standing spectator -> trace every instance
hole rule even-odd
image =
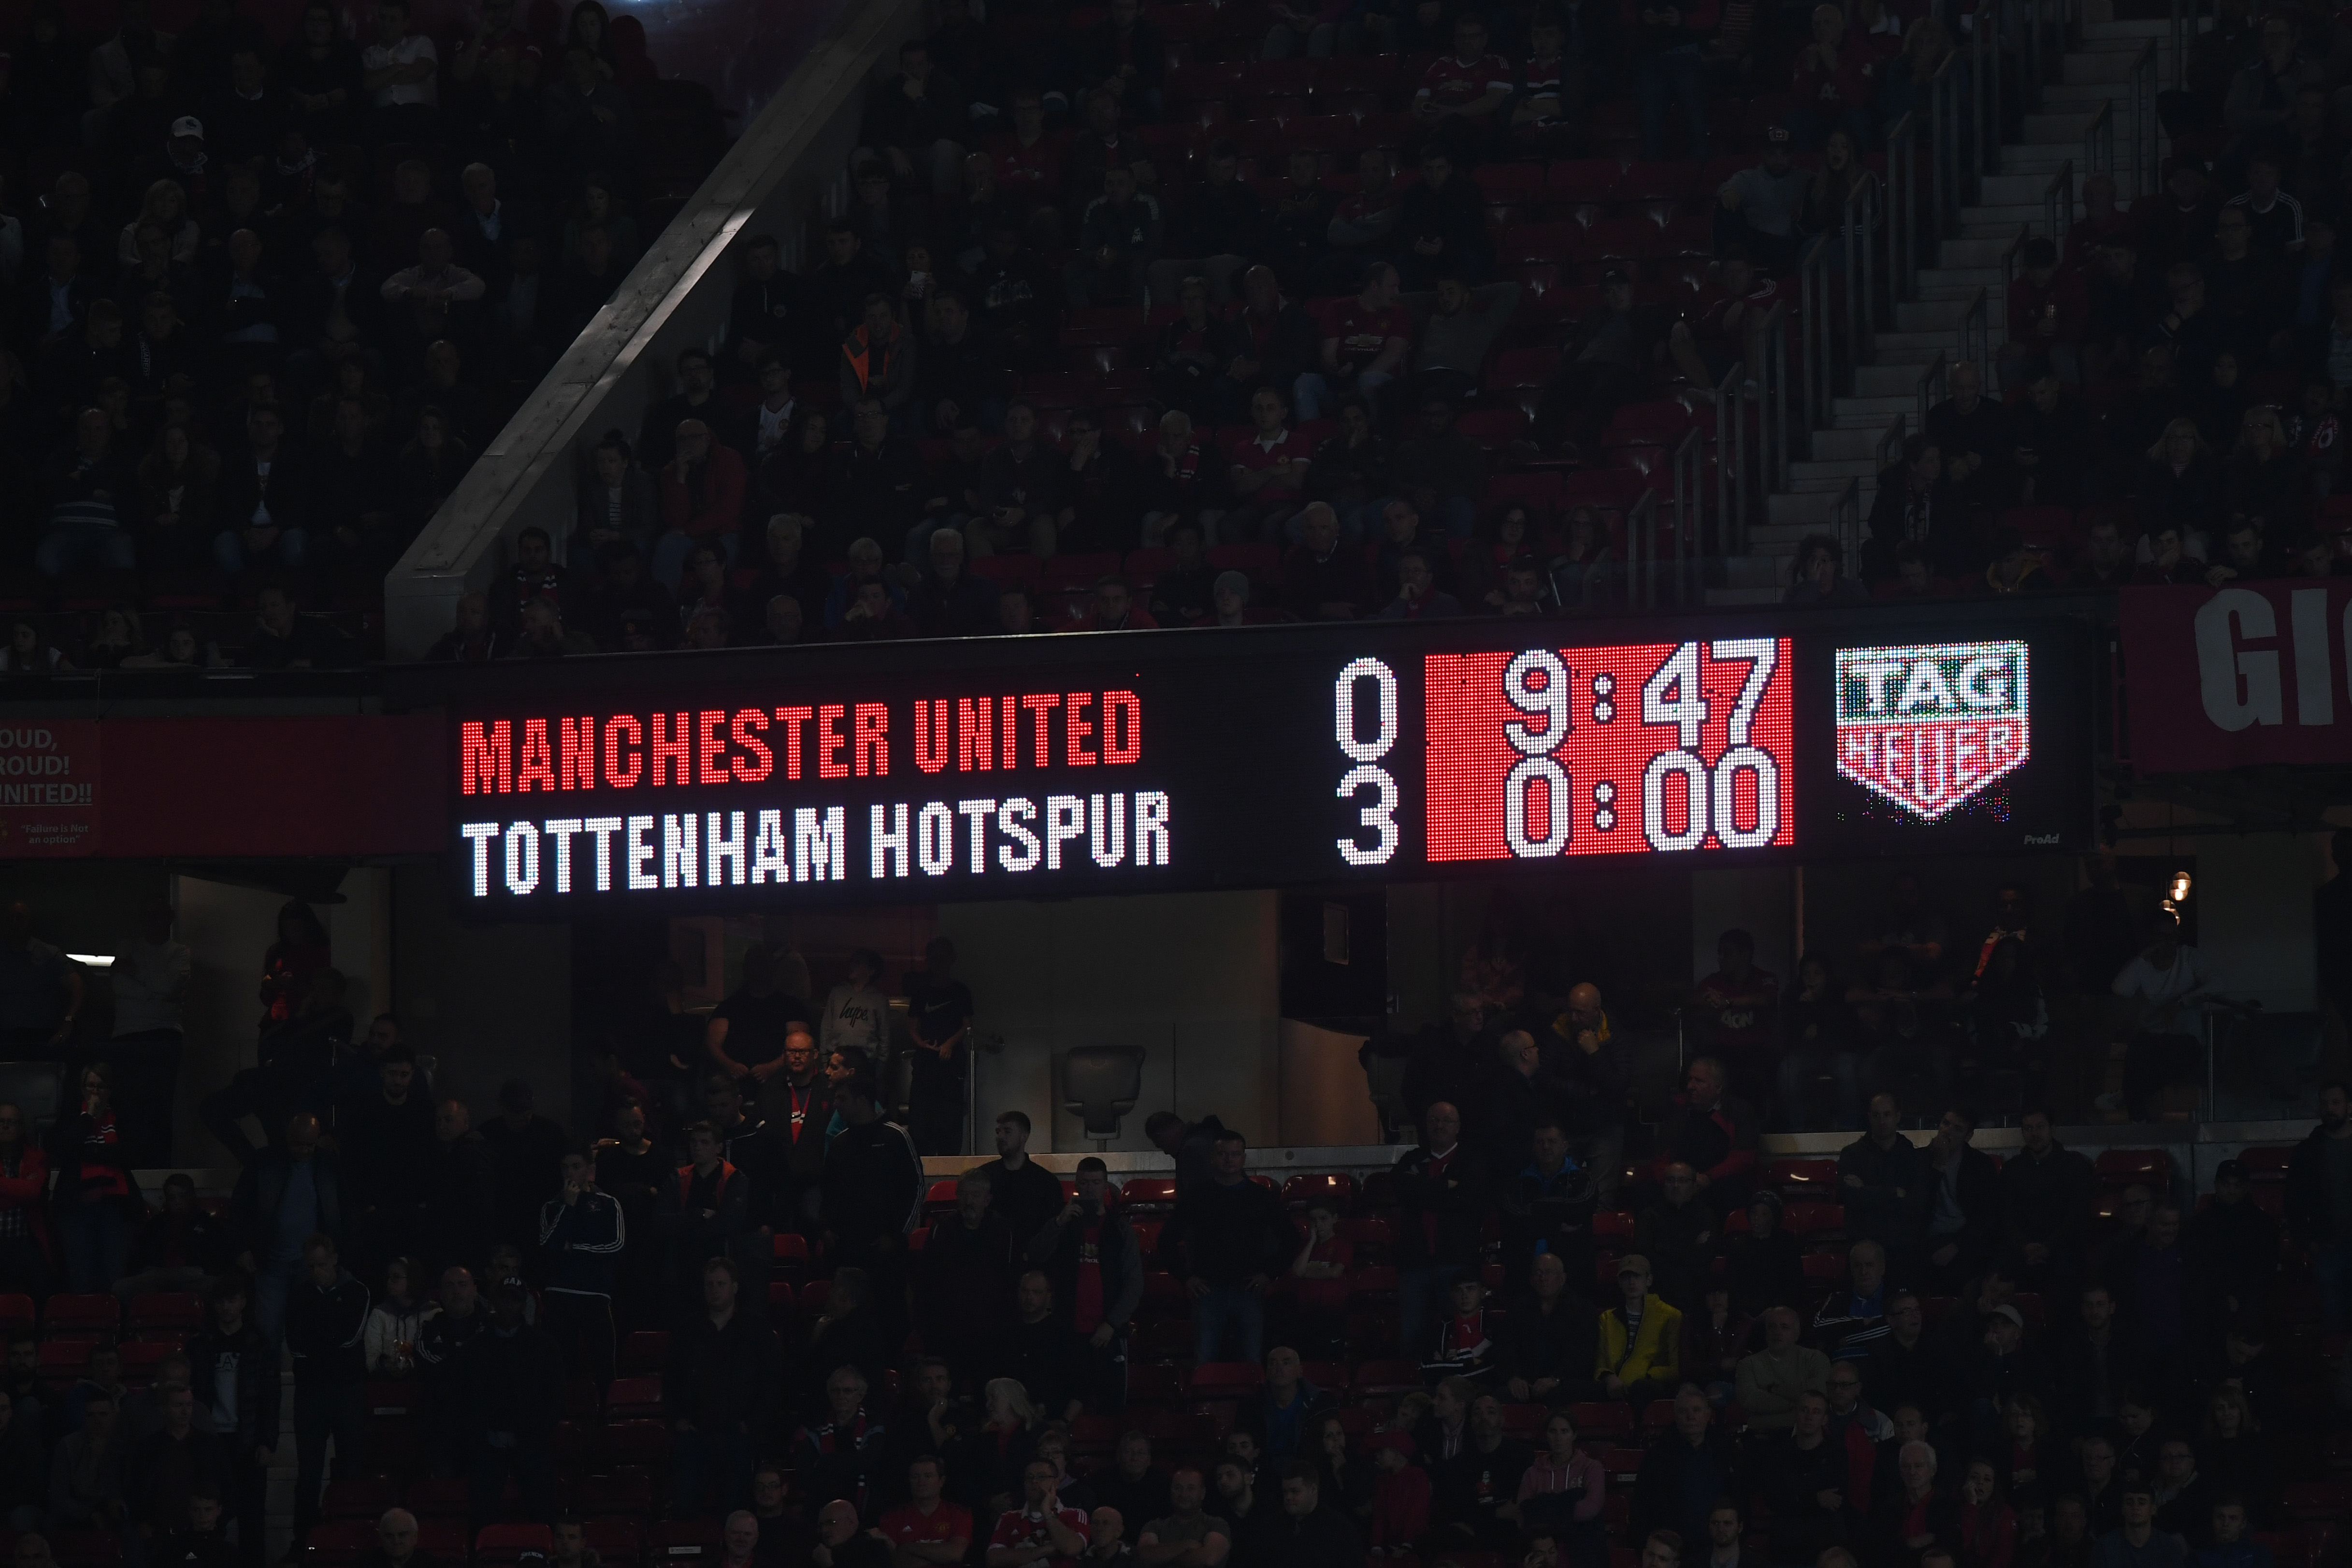
[[[719,1129],[703,1121],[685,1129],[685,1143],[688,1158],[663,1194],[656,1223],[669,1240],[670,1261],[678,1291],[691,1301],[693,1292],[707,1289],[704,1267],[710,1260],[732,1255],[734,1239],[751,1228],[751,1179],[722,1155],[723,1140]]]
[[[1717,941],[1718,969],[1697,983],[1693,998],[1702,1046],[1729,1067],[1734,1089],[1752,1104],[1761,1104],[1775,1078],[1773,1060],[1780,985],[1777,976],[1756,966],[1754,936],[1743,928],[1726,931]]]
[[[958,191],[964,158],[963,139],[967,124],[962,87],[937,68],[926,41],[912,37],[899,46],[899,74],[868,94],[857,160],[870,159],[877,151],[887,159],[891,177],[899,186],[919,188],[944,198]]]
[[[1024,1112],[1010,1110],[1000,1113],[993,1126],[998,1158],[976,1168],[990,1181],[992,1206],[1007,1221],[1017,1244],[1024,1245],[1065,1206],[1059,1179],[1027,1155],[1027,1145],[1033,1125]]]
[[[1293,1256],[1298,1240],[1271,1185],[1261,1186],[1245,1175],[1246,1142],[1240,1133],[1220,1128],[1210,1148],[1211,1178],[1182,1193],[1161,1237],[1162,1257],[1179,1262],[1192,1305],[1195,1362],[1221,1361],[1229,1326],[1239,1335],[1236,1359],[1255,1362],[1263,1356],[1263,1291]]]
[[[322,1235],[338,1246],[345,1226],[343,1186],[338,1160],[319,1151],[320,1127],[316,1116],[303,1113],[289,1120],[283,1145],[264,1152],[241,1172],[230,1206],[232,1228],[242,1247],[239,1263],[254,1280],[253,1318],[263,1334],[275,1343],[284,1324],[288,1295],[306,1268],[305,1250],[310,1238]]]
[[[168,901],[158,898],[142,905],[138,937],[119,946],[108,977],[115,1006],[114,1031],[104,1053],[115,1075],[118,1113],[128,1163],[146,1168],[171,1164],[173,1097],[184,1043],[180,1009],[191,977],[191,948],[172,939],[173,910]]]
[[[142,1546],[149,1552],[160,1552],[188,1514],[191,1500],[199,1490],[216,1499],[232,1479],[227,1443],[215,1432],[196,1427],[194,1397],[186,1383],[172,1382],[157,1386],[154,1402],[160,1416],[160,1427],[138,1439],[129,1451],[125,1484],[126,1511]]]
[[[519,1484],[529,1517],[545,1519],[554,1512],[553,1432],[562,1397],[562,1362],[547,1336],[524,1320],[529,1291],[520,1278],[501,1278],[491,1289],[490,1322],[469,1342],[459,1365],[470,1435],[468,1475],[474,1514],[480,1519],[496,1514],[502,1489],[509,1476]]]
[[[1750,1103],[1731,1094],[1727,1073],[1719,1060],[1703,1056],[1692,1061],[1684,1077],[1684,1088],[1660,1123],[1653,1178],[1663,1180],[1667,1166],[1678,1162],[1690,1166],[1701,1196],[1719,1216],[1744,1206],[1757,1158],[1758,1118]]]
[[[970,988],[954,977],[955,947],[947,937],[934,937],[926,945],[924,969],[907,977],[908,1034],[912,1056],[908,1122],[919,1153],[928,1155],[961,1153],[963,1145],[970,1052],[969,1040],[974,1005]],[[961,559],[960,538],[956,557]]]
[[[1970,1278],[1992,1252],[2000,1219],[1999,1176],[1990,1157],[1972,1146],[1974,1113],[1956,1106],[1944,1112],[1926,1154],[1932,1175],[1924,1245],[1930,1277],[1955,1285]]]
[[[1660,1183],[1660,1198],[1637,1217],[1634,1243],[1654,1265],[1659,1296],[1685,1314],[1698,1308],[1713,1261],[1721,1250],[1720,1221],[1715,1210],[1700,1199],[1696,1172],[1687,1162],[1676,1160],[1665,1165]]]
[[[1861,1240],[1851,1245],[1848,1259],[1849,1284],[1830,1291],[1812,1316],[1810,1329],[1818,1346],[1836,1364],[1864,1361],[1890,1332],[1885,1282],[1889,1258],[1885,1248],[1874,1240]]]
[[[281,1376],[278,1349],[247,1320],[252,1288],[248,1277],[233,1270],[215,1281],[206,1299],[207,1324],[187,1342],[193,1392],[210,1430],[225,1439],[227,1469],[221,1500],[236,1521],[239,1560],[249,1568],[262,1563],[268,1463],[280,1440]]]
[[[1115,1414],[1124,1408],[1128,1331],[1142,1301],[1143,1262],[1133,1226],[1110,1204],[1107,1166],[1098,1156],[1083,1157],[1076,1169],[1075,1193],[1055,1216],[1039,1227],[1027,1243],[1027,1258],[1046,1271],[1059,1310],[1082,1340],[1089,1375],[1080,1381],[1080,1390],[1090,1409]]]
[[[31,1295],[37,1304],[47,1296],[52,1277],[47,1210],[49,1166],[47,1151],[27,1138],[27,1118],[19,1103],[0,1101],[0,1287]]]
[[[1443,1312],[1454,1281],[1477,1269],[1481,1228],[1488,1197],[1484,1173],[1462,1147],[1460,1113],[1454,1104],[1440,1100],[1426,1106],[1420,1118],[1423,1142],[1400,1159],[1393,1173],[1401,1209],[1397,1251],[1399,1269],[1399,1328],[1402,1356],[1416,1362],[1427,1347],[1429,1323]]]
[[[414,1259],[394,1257],[384,1267],[384,1290],[374,1301],[366,1327],[363,1346],[365,1363],[372,1377],[407,1378],[415,1372],[414,1348],[430,1304],[425,1294],[423,1267]]]
[[[2057,1144],[2048,1110],[2032,1107],[2020,1116],[2023,1149],[2006,1162],[1999,1173],[2003,1253],[2021,1285],[2060,1300],[2072,1295],[2088,1238],[2095,1176],[2089,1159]]]
[[[481,1130],[492,1159],[497,1197],[494,1238],[517,1244],[537,1239],[542,1200],[557,1187],[559,1168],[567,1137],[562,1125],[535,1113],[532,1089],[527,1081],[518,1078],[502,1082],[498,1095],[501,1114]]]
[[[993,1180],[986,1168],[964,1170],[956,1179],[956,1211],[934,1222],[916,1269],[917,1317],[928,1353],[943,1357],[960,1373],[968,1375],[979,1371],[985,1354],[1008,1323],[1013,1281],[1013,1237],[1008,1220],[992,1204]]]
[[[907,1237],[920,1218],[924,1186],[920,1162],[904,1128],[885,1120],[871,1080],[856,1076],[835,1086],[833,1100],[845,1125],[825,1152],[822,1188],[822,1213],[835,1257],[841,1262],[864,1269],[873,1284],[873,1307],[887,1343],[895,1345],[902,1333]]]
[[[773,1331],[739,1305],[740,1271],[726,1257],[711,1257],[699,1271],[702,1303],[679,1336],[665,1377],[665,1406],[677,1435],[672,1511],[679,1518],[728,1512],[734,1502],[750,1495],[752,1458],[774,1406],[780,1353]]]
[[[561,1191],[541,1207],[536,1239],[546,1269],[541,1322],[562,1358],[566,1375],[588,1377],[601,1396],[613,1378],[616,1345],[613,1302],[616,1274],[627,1245],[625,1220],[619,1202],[596,1186],[597,1166],[592,1151],[566,1150],[560,1162]]]
[[[465,1354],[476,1336],[486,1331],[489,1315],[482,1307],[474,1274],[463,1266],[451,1265],[441,1276],[437,1312],[429,1315],[420,1328],[414,1350],[418,1374],[430,1399],[427,1428],[436,1438],[438,1473],[452,1475],[460,1473],[471,1437],[466,1421]]]
[[[1868,1105],[1868,1131],[1840,1152],[1840,1196],[1846,1212],[1846,1232],[1853,1240],[1872,1240],[1885,1249],[1885,1260],[1899,1270],[1907,1270],[1924,1228],[1932,1176],[1926,1155],[1903,1134],[1900,1104],[1891,1092],[1873,1094]]]
[[[470,1113],[464,1101],[446,1096],[436,1103],[434,1114],[435,1140],[425,1167],[420,1218],[422,1235],[429,1239],[431,1260],[443,1263],[479,1261],[490,1243],[489,1222],[495,1197],[495,1166],[486,1140],[470,1125]]]
[[[2148,1120],[2158,1091],[2190,1077],[2193,1064],[2201,1053],[2194,1015],[2200,1004],[2213,994],[2214,986],[2200,953],[2182,941],[2178,919],[2159,915],[2149,944],[2115,976],[2111,989],[2129,1009],[2133,1031],[2127,1040],[2122,1103],[2136,1121]]]
[[[69,1040],[84,999],[85,988],[79,966],[67,959],[61,949],[33,936],[33,910],[24,902],[11,902],[0,915],[0,1048],[15,1060],[57,1060]]]
[[[363,1340],[373,1299],[365,1285],[343,1271],[334,1239],[320,1232],[303,1241],[300,1256],[305,1279],[290,1288],[285,1301],[285,1338],[294,1375],[298,1469],[294,1513],[297,1532],[306,1530],[317,1518],[326,1478],[326,1448],[332,1437],[337,1474],[347,1477],[363,1473],[368,1419]]]
[[[144,1211],[124,1155],[111,1099],[111,1072],[101,1064],[81,1071],[79,1113],[59,1116],[51,1136],[51,1167],[58,1173],[54,1197],[68,1278],[73,1290],[83,1292],[105,1291],[124,1273],[131,1235],[131,1205]]]

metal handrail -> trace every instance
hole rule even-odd
[[[1960,57],[1957,47],[1940,64],[1928,80],[1929,119],[1928,137],[1932,176],[1932,214],[1927,254],[1932,256],[1965,198],[1960,187],[1960,118],[1956,68]]]
[[[1871,242],[1877,221],[1877,182],[1865,169],[1844,200],[1843,216],[1843,239],[1845,265],[1847,352],[1851,363],[1858,365],[1869,359],[1877,325],[1876,258]]]
[[[2063,250],[2065,239],[2073,225],[2075,203],[2074,162],[2070,158],[2046,185],[2043,194],[2045,225],[2053,243]]]
[[[1678,604],[1687,603],[1691,597],[1691,567],[1697,556],[1697,536],[1704,520],[1704,493],[1702,481],[1704,442],[1701,431],[1695,425],[1687,430],[1670,455],[1674,514],[1674,568],[1671,580],[1674,600]]]
[[[1644,608],[1654,608],[1656,601],[1656,526],[1657,491],[1646,486],[1625,515],[1625,528],[1633,559],[1629,565],[1628,597]]]
[[[1999,148],[2003,132],[2001,78],[2001,37],[2008,16],[2007,6],[1990,2],[1979,5],[1973,18],[1970,34],[1975,141],[1972,172],[1979,176],[2000,172]]]
[[[1980,287],[1960,317],[1958,324],[1958,350],[1956,361],[1973,360],[1978,365],[1985,385],[1991,385],[1992,356],[1990,291]],[[1979,346],[1979,352],[1971,356],[1969,350],[1972,338]]]
[[[2115,173],[2116,162],[2114,99],[2104,99],[2084,129],[2084,138],[2085,173]]]
[[[2021,223],[2018,233],[2002,253],[2000,259],[2001,286],[2000,298],[2002,302],[2000,331],[2002,343],[2008,342],[2007,304],[2016,277],[2020,252],[2033,236],[2030,223]]]
[[[1906,414],[1898,413],[1875,444],[1874,460],[1875,471],[1883,474],[1899,459],[1902,446],[1908,434]]]
[[[1787,340],[1789,303],[1784,299],[1776,301],[1760,331],[1759,343],[1764,359],[1756,379],[1759,403],[1759,439],[1763,493],[1775,493],[1786,487],[1790,452]]]
[[[2200,0],[2172,0],[2170,7],[2170,40],[2172,54],[2171,85],[2176,91],[2187,87],[2186,49],[2203,29]]]
[[[1748,486],[1748,465],[1750,446],[1744,404],[1749,401],[1751,384],[1745,378],[1745,363],[1734,361],[1715,390],[1717,469],[1717,550],[1727,555],[1745,553]]]
[[[1919,256],[1917,238],[1917,155],[1918,111],[1906,111],[1885,133],[1886,189],[1885,216],[1887,293],[1891,305],[1911,298],[1916,292]]]
[[[1835,374],[1827,236],[1816,236],[1802,253],[1798,266],[1800,340],[1801,350],[1800,392],[1803,430],[1809,432],[1828,423]]]
[[[1934,360],[1923,372],[1915,384],[1920,431],[1926,433],[1929,410],[1948,393],[1948,376],[1950,362],[1942,351],[1938,350]]]
[[[2157,87],[2157,40],[2149,39],[2141,47],[2126,74],[2132,102],[2131,191],[2134,200],[2155,190],[2154,175],[2159,165],[2158,148],[2158,128],[2155,111]]]
[[[1839,541],[1844,573],[1849,579],[1860,576],[1860,553],[1863,514],[1860,503],[1860,481],[1849,477],[1830,507],[1830,519],[1832,531]]]

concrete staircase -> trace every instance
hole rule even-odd
[[[1726,560],[1726,580],[1706,591],[1710,604],[1776,603],[1788,584],[1791,560],[1802,538],[1827,528],[1833,502],[1849,480],[1858,480],[1865,517],[1875,496],[1875,445],[1897,414],[1908,414],[1910,431],[1917,431],[1917,382],[1938,354],[1957,359],[1960,321],[1980,288],[1988,295],[1989,323],[1997,344],[2001,339],[2004,303],[2000,259],[2023,226],[2047,233],[2044,188],[2070,159],[2075,165],[2077,190],[2085,172],[2083,134],[2104,103],[2114,99],[2118,164],[2126,170],[2133,124],[2127,79],[2130,64],[2147,40],[2158,39],[2159,80],[2168,82],[2170,22],[2089,20],[2108,14],[2106,5],[2089,5],[2080,45],[2063,58],[2061,76],[2044,87],[2041,110],[2021,117],[2021,141],[2002,143],[2000,173],[1982,177],[1977,204],[1963,208],[1958,231],[1944,237],[1931,266],[1922,268],[1914,299],[1897,305],[1893,329],[1876,332],[1869,360],[1854,369],[1853,394],[1833,398],[1832,423],[1810,432],[1805,457],[1790,462],[1786,489],[1767,496],[1764,517],[1750,520],[1748,555]],[[1790,364],[1792,398],[1798,367]]]

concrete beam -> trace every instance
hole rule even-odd
[[[856,139],[866,88],[879,68],[895,65],[897,46],[922,26],[923,0],[882,0],[849,8],[830,27],[697,193],[634,267],[615,296],[574,340],[385,579],[387,654],[393,661],[415,660],[451,626],[457,600],[467,591],[488,586],[503,559],[501,545],[531,525],[546,528],[561,554],[575,517],[577,476],[584,447],[611,426],[635,434],[646,408],[667,394],[673,357],[690,344],[714,348],[724,330],[736,271],[729,253],[750,232],[774,231],[786,242],[844,170]]]

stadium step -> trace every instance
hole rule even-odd
[[[1829,427],[1810,431],[1806,457],[1789,464],[1784,489],[1766,497],[1765,515],[1748,529],[1748,559],[1730,563],[1706,596],[1716,606],[1777,602],[1786,587],[1789,564],[1806,536],[1828,527],[1832,504],[1849,483],[1856,483],[1865,516],[1875,494],[1878,444],[1898,414],[1916,423],[1918,377],[1938,354],[1957,359],[1962,325],[1980,297],[1996,342],[2002,333],[2006,283],[2001,260],[2023,232],[2048,234],[2046,194],[2056,174],[2072,163],[2075,193],[2092,171],[2084,133],[2102,108],[2112,103],[2117,165],[2127,173],[2136,125],[2130,82],[2135,63],[2150,41],[2155,41],[2157,82],[2171,81],[2172,24],[2168,18],[2116,22],[2107,0],[2088,0],[2078,47],[2067,52],[2035,110],[2018,120],[2020,141],[2000,147],[2000,172],[1979,180],[1977,199],[1937,248],[1935,266],[1920,272],[1915,298],[1895,305],[1894,329],[1874,335],[1870,362],[1854,368],[1851,395],[1832,399]]]

